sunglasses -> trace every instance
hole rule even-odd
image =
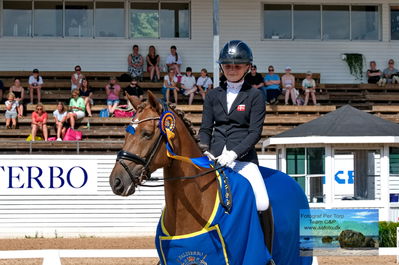
[[[75,71],[81,71],[81,69],[75,69]]]
[[[274,69],[268,69],[269,73],[271,71],[274,71]]]
[[[389,62],[389,64],[394,64],[394,62]]]
[[[43,110],[43,108],[37,108],[37,110]]]

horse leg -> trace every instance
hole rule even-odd
[[[272,208],[270,204],[268,208],[268,209],[264,211],[259,212],[259,217],[264,236],[264,242],[268,249],[270,254],[272,254],[273,245],[274,233],[274,223],[273,219]]]

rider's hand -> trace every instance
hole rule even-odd
[[[209,160],[214,161],[217,159],[208,151],[205,151],[204,154],[205,155],[207,156]]]
[[[231,151],[223,151],[223,153],[219,156],[216,159],[218,163],[222,166],[230,166],[238,156],[237,155],[235,152],[230,150]]]

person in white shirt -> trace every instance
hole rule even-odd
[[[174,45],[170,47],[171,54],[169,54],[166,60],[166,64],[168,67],[168,72],[170,68],[171,69],[175,70],[176,74],[180,76],[181,75],[180,68],[182,63],[182,59],[180,55],[176,52],[177,48]]]
[[[32,74],[29,78],[28,82],[29,86],[30,98],[30,104],[33,104],[33,96],[35,89],[36,91],[38,100],[38,104],[42,103],[41,102],[41,89],[44,83],[42,78],[39,74],[39,70],[38,69],[34,69],[32,72]]]
[[[58,102],[57,104],[57,108],[53,113],[53,115],[55,123],[55,129],[57,133],[57,141],[62,141],[63,136],[64,137],[66,130],[66,123],[68,111],[67,113],[65,106],[63,102]]]
[[[165,75],[164,77],[164,81],[162,91],[165,92],[166,103],[168,104],[169,102],[170,94],[170,90],[173,90],[175,102],[177,106],[178,100],[178,96],[177,91],[179,91],[179,89],[177,86],[178,80],[175,74],[175,70],[173,69],[169,69],[168,75]]]
[[[72,74],[71,79],[71,92],[76,89],[81,89],[83,81],[83,80],[85,77],[81,72],[81,68],[78,64],[74,69],[75,69],[75,73]]]
[[[315,81],[312,77],[312,72],[310,71],[308,71],[305,78],[302,83],[302,88],[305,92],[305,96],[304,105],[308,105],[309,95],[309,93],[311,97],[314,105],[319,105],[317,102],[315,94],[316,92],[316,85]]]
[[[212,79],[207,75],[207,71],[204,67],[202,70],[201,68],[201,75],[197,80],[197,86],[200,93],[203,99],[204,101],[205,99],[206,93],[211,89],[213,88],[213,84]]]
[[[184,95],[189,96],[189,105],[192,105],[192,103],[196,90],[197,92],[196,80],[194,76],[192,74],[192,69],[191,67],[187,67],[186,70],[186,75],[182,76],[181,87],[183,90]]]

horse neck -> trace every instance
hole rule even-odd
[[[165,199],[166,203],[164,217],[164,224],[170,235],[180,235],[195,232],[201,230],[207,223],[212,213],[216,197],[217,184],[213,173],[190,180],[177,180],[165,182]],[[187,129],[181,120],[177,119],[175,138],[173,142],[174,146],[174,151],[176,154],[192,158],[201,156],[202,153],[196,142]],[[164,168],[164,172],[165,178],[169,178],[185,176],[193,176],[208,169],[198,169],[191,164],[172,159],[170,166]]]

